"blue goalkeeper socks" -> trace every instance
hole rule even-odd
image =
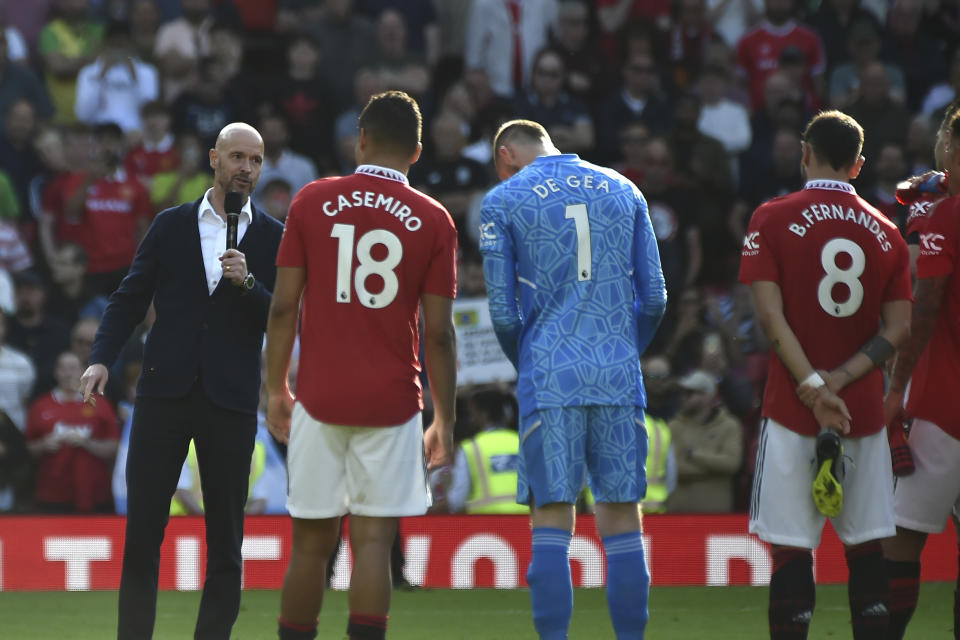
[[[650,577],[645,563],[641,531],[636,531],[602,538],[607,560],[607,599],[611,617],[617,640],[642,640],[648,617],[648,600]]]
[[[566,640],[573,609],[573,591],[569,559],[569,549],[572,536],[570,532],[560,529],[542,527],[532,529],[532,558],[526,575],[529,586],[535,628],[542,640]]]

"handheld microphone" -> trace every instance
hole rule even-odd
[[[238,233],[239,215],[241,211],[243,197],[240,192],[232,191],[225,194],[224,203],[224,207],[227,217],[226,249],[236,249],[238,242]]]

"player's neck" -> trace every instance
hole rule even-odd
[[[850,183],[849,173],[842,171],[836,171],[828,167],[812,167],[806,167],[805,178],[805,182],[818,181],[832,181],[846,183]]]
[[[358,164],[373,165],[395,170],[406,175],[409,173],[410,165],[408,161],[404,161],[393,157],[382,155],[368,155],[363,158],[361,163],[358,157]]]

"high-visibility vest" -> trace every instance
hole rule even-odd
[[[199,505],[203,507],[201,483],[195,445],[191,439],[185,463],[188,467],[192,479],[191,486],[191,492]],[[248,494],[252,491],[253,487],[264,471],[266,464],[266,450],[263,444],[257,440],[253,450],[248,488]],[[171,500],[170,515],[188,515],[187,508],[175,497]]]
[[[466,503],[466,512],[472,514],[508,514],[529,513],[529,506],[516,504],[517,486],[517,472],[519,445],[519,436],[517,432],[509,429],[497,429],[483,432],[462,444],[469,468],[471,481],[471,490]]]
[[[661,513],[666,511],[666,501],[668,496],[667,479],[667,459],[671,441],[671,433],[669,427],[665,421],[651,416],[645,413],[644,418],[648,436],[648,452],[646,460],[646,466],[647,488],[645,497],[641,504],[643,513]]]

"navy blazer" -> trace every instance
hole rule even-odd
[[[111,367],[134,329],[143,319],[150,302],[154,301],[157,316],[146,340],[142,373],[137,386],[137,397],[175,398],[185,396],[198,379],[211,402],[220,407],[245,413],[256,414],[259,398],[262,345],[276,272],[275,262],[283,230],[283,224],[253,207],[252,220],[237,248],[245,255],[248,271],[256,277],[255,287],[248,292],[223,277],[213,294],[209,294],[199,235],[198,214],[201,199],[159,212],[140,244],[128,274],[110,298],[95,339],[90,361]]]

